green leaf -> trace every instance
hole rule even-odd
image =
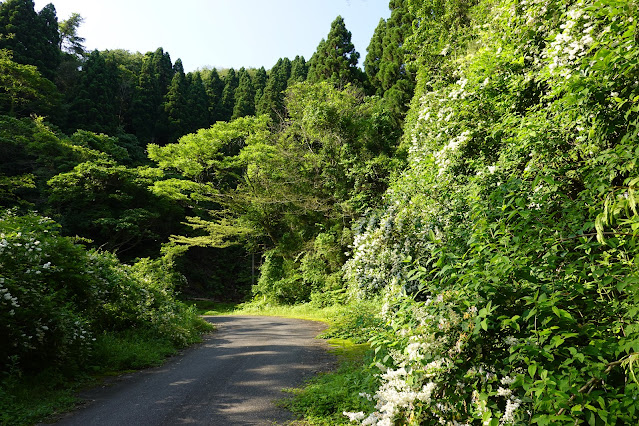
[[[534,379],[537,369],[537,365],[535,364],[533,364],[528,366],[528,372],[530,376],[530,377]]]

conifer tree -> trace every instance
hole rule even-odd
[[[80,75],[80,83],[75,94],[69,117],[69,126],[71,130],[81,129],[110,134],[116,133],[119,123],[117,101],[116,97],[118,89],[118,72],[113,62],[107,62],[102,54],[95,49],[89,56],[82,68]]]
[[[288,81],[287,85],[290,86],[296,83],[305,81],[307,79],[308,71],[308,65],[304,57],[297,55],[291,63],[291,74]]]
[[[187,103],[187,116],[188,120],[187,133],[194,132],[199,129],[208,127],[209,123],[208,98],[204,84],[200,72],[195,72],[187,74],[187,84],[188,88]]]
[[[377,95],[383,95],[390,110],[399,115],[403,115],[407,111],[408,105],[413,94],[415,85],[415,77],[407,63],[403,46],[407,37],[411,34],[413,17],[409,10],[407,0],[392,0],[389,5],[392,14],[384,26],[381,20],[368,48],[368,54],[365,61],[365,68],[367,76]]]
[[[172,77],[173,70],[169,54],[164,52],[162,48],[158,48],[155,52],[148,52],[144,57],[137,87],[134,96],[132,106],[133,127],[136,135],[142,144],[155,143],[164,144],[167,140],[167,126],[163,109],[164,98],[168,89],[167,83]]]
[[[6,49],[12,51],[13,60],[17,63],[36,66],[43,76],[51,80],[54,79],[56,70],[60,62],[58,23],[54,6],[50,3],[42,9],[39,14],[35,12],[33,0],[8,0],[0,5],[0,49]]]
[[[54,79],[59,65],[61,61],[61,53],[59,47],[59,42],[60,38],[56,10],[53,4],[48,4],[38,13],[39,23],[40,26],[39,43],[40,52],[38,53],[41,63],[42,71],[44,76],[50,79]]]
[[[139,79],[134,96],[132,107],[133,125],[135,133],[139,140],[143,143],[153,142],[155,124],[158,118],[158,104],[157,100],[159,92],[159,83],[155,77],[153,71],[152,57],[153,53],[147,52],[143,60],[142,68],[140,72]]]
[[[105,58],[108,65],[117,69],[117,77],[118,81],[117,86],[116,101],[118,110],[117,113],[119,120],[120,127],[124,130],[130,133],[134,131],[132,127],[132,104],[141,71],[144,56],[138,52],[134,53],[121,49],[103,51],[101,53]]]
[[[263,95],[257,107],[257,115],[268,114],[275,121],[282,119],[284,111],[284,93],[287,87],[291,72],[291,61],[287,58],[280,58],[273,68],[271,69]]]
[[[264,91],[268,79],[268,75],[264,67],[260,67],[256,72],[253,78],[253,87],[255,92],[254,103],[254,107],[256,111],[258,106]]]
[[[166,95],[163,107],[167,122],[168,130],[168,142],[175,142],[181,136],[187,133],[189,112],[187,106],[188,85],[181,60],[177,59],[173,68],[173,77]]]
[[[362,80],[361,72],[357,67],[358,60],[360,55],[356,50],[351,40],[352,34],[347,29],[342,17],[338,16],[333,22],[329,33],[326,39],[321,41],[316,50],[309,63],[308,81],[313,82],[327,81],[338,87],[344,87],[349,83],[360,84]]]
[[[374,93],[378,95],[383,95],[383,89],[381,83],[378,78],[378,74],[380,69],[380,63],[382,60],[383,54],[384,36],[386,32],[387,24],[383,17],[379,22],[375,30],[368,47],[367,48],[367,54],[364,63],[364,68],[367,79],[372,88]]]
[[[235,103],[231,120],[255,114],[255,107],[254,103],[255,97],[255,93],[251,77],[243,67],[238,74],[239,82],[238,86],[235,92]]]
[[[213,68],[205,81],[206,92],[208,99],[209,123],[211,125],[218,121],[222,120],[218,109],[221,100],[224,87],[224,83],[219,74],[216,68]]]
[[[224,87],[218,108],[219,118],[220,121],[229,121],[233,113],[235,102],[235,91],[239,83],[238,75],[232,67],[228,72],[224,79]]]

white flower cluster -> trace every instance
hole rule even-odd
[[[560,26],[561,32],[555,35],[554,40],[547,49],[544,55],[549,61],[548,68],[551,73],[567,78],[573,74],[573,68],[577,61],[587,54],[590,47],[594,42],[594,23],[590,21],[590,15],[584,11],[586,6],[583,0],[573,5],[566,13],[566,21]]]
[[[4,286],[5,282],[5,278],[0,277],[0,303],[10,306],[9,315],[11,316],[15,315],[15,308],[21,307],[18,302],[18,298],[12,295],[8,289]]]
[[[367,218],[362,219],[353,243],[349,250],[351,257],[345,264],[343,268],[344,276],[349,284],[351,295],[356,298],[363,297],[364,292],[378,292],[386,288],[405,286],[409,282],[407,277],[408,269],[403,259],[411,256],[417,251],[424,250],[430,243],[425,232],[418,231],[415,222],[415,212],[405,208],[398,212],[392,205],[381,215],[373,214]],[[416,212],[423,215],[423,210]],[[400,234],[402,239],[397,239]],[[403,288],[408,291],[412,289]]]
[[[377,411],[368,415],[368,416],[362,412],[355,413],[343,412],[351,421],[357,421],[363,425],[390,426],[395,424],[394,420],[400,411],[412,409],[417,402],[422,403],[427,405],[431,403],[431,397],[438,387],[435,383],[429,382],[418,389],[414,389],[407,383],[407,379],[410,374],[404,367],[394,370],[390,369],[380,375],[383,383],[376,393],[375,397],[378,401],[376,406]]]
[[[458,149],[461,146],[471,139],[471,132],[467,130],[456,136],[450,139],[447,145],[446,145],[441,149],[433,154],[438,168],[438,174],[440,176],[446,172],[451,163],[452,156]]]

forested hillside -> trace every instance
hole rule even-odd
[[[639,387],[634,371],[639,355],[638,163],[639,84],[637,0],[390,0],[391,18],[379,22],[364,59],[355,49],[343,18],[337,17],[311,58],[282,58],[269,69],[206,69],[188,73],[161,48],[144,54],[116,50],[85,52],[77,32],[83,20],[77,13],[59,23],[53,4],[35,12],[32,0],[8,0],[0,4],[0,233],[0,369],[9,377],[47,365],[89,359],[96,350],[91,338],[138,327],[183,344],[193,340],[197,328],[194,313],[175,301],[175,293],[249,301],[254,306],[308,303],[312,307],[351,306],[351,329],[342,333],[371,343],[371,354],[345,378],[339,398],[311,398],[304,413],[321,423],[404,424],[637,424]]]

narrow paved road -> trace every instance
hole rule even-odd
[[[81,396],[89,401],[87,405],[56,423],[62,425],[115,425],[119,426],[196,424],[201,425],[263,425],[282,424],[294,419],[290,413],[275,406],[272,402],[286,396],[281,389],[299,386],[305,379],[320,371],[325,371],[334,361],[326,351],[326,343],[313,338],[325,327],[320,323],[282,318],[226,316],[206,318],[219,328],[203,343],[172,359],[164,366],[121,377],[113,384],[89,391]]]

